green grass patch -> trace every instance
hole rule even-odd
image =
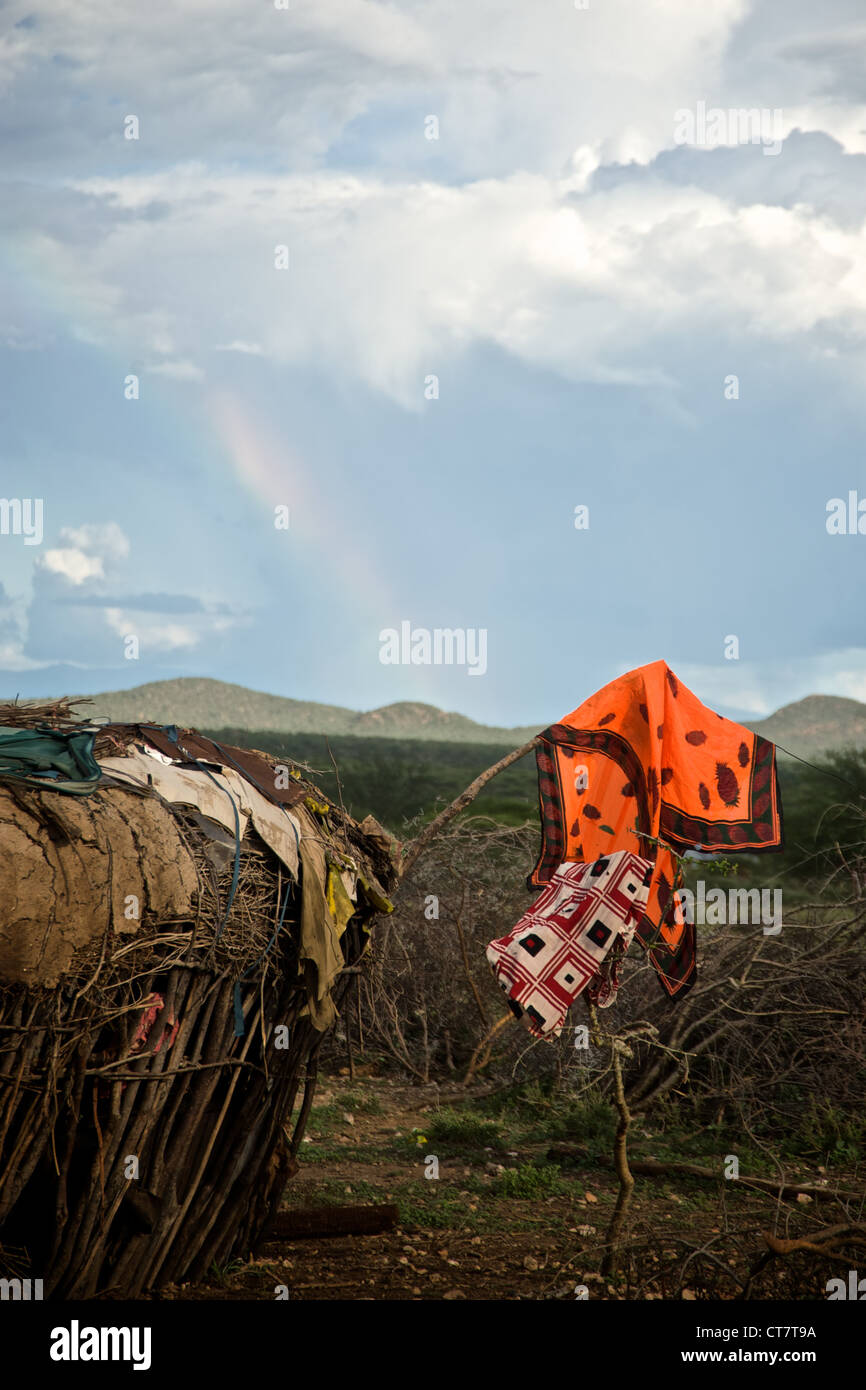
[[[539,1165],[528,1163],[513,1169],[508,1169],[498,1176],[494,1191],[498,1197],[532,1200],[563,1194],[568,1188],[557,1165],[547,1163]]]
[[[426,1132],[431,1151],[435,1151],[437,1145],[449,1153],[478,1153],[488,1149],[503,1151],[506,1146],[499,1122],[474,1114],[469,1110],[449,1110],[445,1109],[432,1117]]]

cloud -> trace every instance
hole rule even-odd
[[[109,576],[121,582],[132,551],[128,536],[118,523],[111,521],[62,528],[59,538],[64,544],[39,553],[34,564],[32,601],[22,611],[11,642],[6,643],[6,669],[26,669],[63,663],[94,669],[105,669],[124,661],[124,640],[132,634],[138,638],[142,656],[195,650],[216,635],[227,632],[246,620],[241,610],[223,602],[210,604],[197,597],[183,594],[135,592],[120,596],[117,588],[105,587]],[[0,644],[6,634],[0,622]],[[68,609],[74,608],[74,622]]]
[[[717,705],[742,712],[743,716],[758,719],[765,717],[781,706],[814,694],[832,695],[866,702],[866,647],[850,647],[844,649],[782,661],[757,662],[727,661],[714,665],[703,665],[686,662],[674,663],[677,672],[690,688],[712,707]]]
[[[259,343],[248,343],[240,340],[236,340],[230,343],[222,345],[218,345],[215,350],[222,352],[234,352],[246,355],[261,356],[264,354],[264,350]]]
[[[143,594],[120,597],[105,595],[88,594],[55,598],[56,603],[71,605],[107,608],[178,614],[203,613],[206,609],[199,598],[188,595],[160,594]],[[222,605],[214,605],[212,611],[222,611]]]
[[[120,526],[114,522],[107,523],[90,523],[75,527],[64,527],[60,533],[60,538],[85,551],[92,551],[112,562],[120,562],[130,555],[130,540]]]
[[[142,650],[162,652],[195,647],[201,640],[202,635],[188,626],[160,621],[142,620],[140,616],[133,618],[119,608],[107,608],[104,613],[109,627],[124,643],[130,635],[136,637]]]
[[[101,557],[87,554],[81,549],[68,547],[47,550],[40,555],[37,562],[46,572],[59,576],[74,585],[80,585],[91,579],[104,577],[103,562]]]
[[[59,547],[46,549],[37,556],[36,563],[37,574],[55,576],[76,588],[92,580],[105,579],[105,564],[111,566],[126,558],[129,553],[129,540],[116,522],[102,524],[88,524],[77,527],[65,527],[60,530],[60,540],[68,543]]]
[[[537,11],[483,0],[469,8],[438,0],[409,11],[372,0],[331,0],[327,6],[259,7],[241,20],[234,0],[153,1],[146,16],[93,0],[84,16],[72,0],[60,0],[34,24],[12,30],[9,78],[19,127],[59,169],[81,167],[65,144],[64,102],[68,102],[101,177],[29,180],[16,188],[14,230],[26,270],[64,299],[79,340],[134,356],[159,356],[143,370],[182,382],[200,382],[226,353],[312,367],[356,379],[407,406],[421,407],[423,379],[477,344],[493,345],[526,363],[576,380],[670,387],[678,375],[659,342],[697,329],[773,342],[816,335],[859,346],[866,306],[862,179],[855,132],[866,129],[866,108],[850,80],[852,47],[864,38],[844,3],[830,4],[817,19],[810,6],[792,5],[781,35],[776,13],[761,0],[719,0],[712,6],[669,0],[646,6],[615,0],[580,11],[566,4]],[[792,135],[778,159],[756,147],[712,151],[675,148],[676,111],[697,104],[784,110],[784,131],[816,129],[837,137]],[[114,129],[88,129],[92,99],[121,70],[125,86]],[[129,111],[140,118],[140,140],[123,140],[122,120]],[[61,56],[52,73],[56,102],[44,104],[45,64]],[[424,140],[424,120],[431,111],[439,120],[439,140]],[[274,270],[274,247],[289,246],[290,270]],[[231,266],[232,294],[213,293]],[[10,18],[27,19],[28,6],[12,1]]]
[[[156,321],[165,323],[182,361],[204,360],[214,343],[255,343],[276,364],[309,365],[356,379],[409,407],[422,405],[425,374],[444,372],[466,348],[491,344],[529,365],[553,370],[574,381],[670,385],[679,369],[665,360],[675,336],[691,332],[796,346],[808,357],[817,344],[862,347],[866,328],[866,231],[804,205],[782,206],[737,199],[658,175],[610,182],[520,174],[453,187],[427,182],[402,184],[325,173],[311,177],[212,174],[199,166],[119,179],[91,178],[75,187],[100,206],[102,230],[78,260],[78,287],[98,333],[126,347],[147,339]],[[215,297],[207,245],[234,267],[234,293]],[[159,225],[128,217],[156,197],[170,209]],[[290,269],[275,269],[274,246],[289,246]],[[752,161],[773,164],[750,146]]]
[[[200,367],[189,361],[183,360],[181,361],[170,361],[148,366],[146,370],[151,374],[160,375],[179,381],[193,381],[200,382],[205,379],[205,373]]]

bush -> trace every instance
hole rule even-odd
[[[502,1197],[535,1200],[561,1193],[565,1187],[559,1168],[554,1164],[535,1165],[528,1163],[513,1169],[507,1169],[499,1176],[496,1187],[497,1195]]]
[[[505,1146],[499,1123],[494,1120],[485,1119],[469,1112],[450,1110],[441,1110],[429,1126],[429,1138],[431,1145],[440,1145],[444,1148],[464,1152],[477,1152],[489,1148],[502,1151]]]

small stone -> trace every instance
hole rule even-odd
[[[597,1204],[599,1199],[595,1195],[590,1192],[585,1192],[585,1199],[587,1203],[593,1204]]]
[[[538,1270],[539,1266],[537,1259],[531,1255],[527,1255],[523,1261],[524,1268],[529,1271],[533,1272]]]
[[[465,1300],[466,1296],[461,1290],[455,1288],[447,1291],[443,1294],[443,1299],[448,1300]]]

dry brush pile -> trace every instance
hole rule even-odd
[[[622,1065],[626,1096],[634,1113],[648,1112],[676,1090],[698,1124],[732,1122],[748,1134],[774,1131],[780,1136],[835,1114],[842,1125],[859,1117],[866,1084],[866,861],[835,872],[812,900],[787,911],[779,935],[765,935],[761,925],[698,926],[699,966],[696,984],[684,998],[673,1003],[660,991],[655,973],[636,943],[627,957],[617,1004],[598,1015],[604,1033],[628,1042]],[[376,942],[370,969],[360,988],[360,1026],[363,1039],[420,1081],[446,1073],[488,1075],[520,1081],[536,1076],[555,1077],[576,1093],[589,1083],[610,1097],[615,1086],[604,1048],[575,1048],[574,1026],[589,1024],[585,1003],[578,1000],[558,1041],[537,1041],[512,1021],[484,956],[487,942],[508,930],[532,901],[524,880],[538,843],[536,827],[507,828],[478,816],[455,822],[429,845],[400,887],[397,911]]]

